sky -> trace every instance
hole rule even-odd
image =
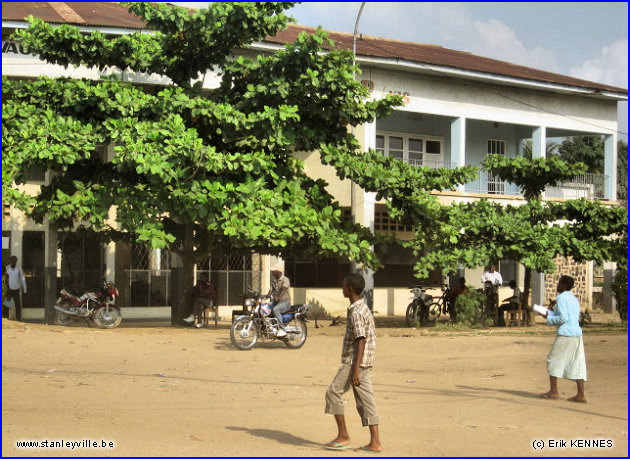
[[[359,33],[393,39],[432,44],[574,77],[628,89],[628,2],[366,2],[359,24]],[[349,33],[353,32],[361,2],[304,2],[287,11],[300,25],[321,26],[326,29]],[[619,103],[619,137],[627,142],[628,122],[628,102]],[[190,7],[205,7],[209,2],[170,2],[178,5]]]

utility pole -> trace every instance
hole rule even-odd
[[[364,298],[370,310],[373,310],[374,276],[374,274],[372,270],[364,266],[360,268],[354,262],[353,271],[357,272],[363,276],[365,280]],[[362,2],[356,19],[353,34],[353,66],[356,66],[356,52],[358,29],[361,15],[365,6],[366,2]],[[357,211],[358,201],[355,194],[358,193],[356,184],[351,180],[351,213],[353,222],[357,223]],[[360,212],[361,220],[365,220],[365,211]],[[351,131],[354,137],[355,134],[355,127],[351,126]],[[365,193],[361,204],[365,207]],[[366,221],[359,221],[360,224],[365,225]],[[369,228],[373,231],[373,223],[371,223]],[[354,79],[356,79],[356,70],[353,74]]]

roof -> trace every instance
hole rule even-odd
[[[48,22],[53,23],[93,26],[101,26],[136,29],[146,28],[144,21],[128,12],[127,8],[116,3],[104,2],[4,2],[2,8],[2,21],[22,21],[30,15],[40,18]]]
[[[400,59],[418,63],[429,64],[465,70],[538,81],[549,83],[599,90],[616,92],[627,94],[627,89],[584,80],[531,68],[494,59],[478,56],[471,53],[453,50],[436,45],[399,41],[377,37],[362,35],[357,39],[356,56],[364,56]],[[310,33],[315,32],[316,28],[292,25],[286,30],[280,32],[274,37],[268,37],[268,41],[278,43],[293,42],[302,31]],[[346,33],[327,31],[337,48],[352,49],[353,45],[353,35]]]
[[[579,79],[475,55],[470,53],[448,49],[436,45],[399,41],[371,36],[361,35],[357,41],[357,56],[402,60],[420,64],[425,64],[475,72],[599,91],[613,92],[627,95],[627,89]],[[96,27],[112,27],[126,29],[142,29],[147,27],[143,21],[132,14],[124,7],[116,3],[100,2],[4,2],[2,9],[2,21],[22,21],[30,14],[52,23],[64,23]],[[277,44],[293,42],[301,32],[313,33],[315,28],[290,24],[287,29],[272,37],[267,37],[266,42]],[[338,49],[353,49],[353,34],[326,30]]]

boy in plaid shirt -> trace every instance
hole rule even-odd
[[[342,364],[326,393],[326,413],[334,415],[338,430],[338,435],[334,440],[325,445],[325,449],[336,450],[349,449],[350,438],[345,423],[343,395],[352,386],[358,412],[361,418],[363,426],[369,426],[371,438],[370,443],[357,449],[372,452],[382,452],[382,447],[379,436],[379,419],[377,413],[371,381],[371,375],[375,352],[375,326],[372,314],[361,295],[365,285],[363,277],[358,274],[351,274],[343,280],[343,295],[351,301],[347,311],[346,333],[344,337],[341,360]]]

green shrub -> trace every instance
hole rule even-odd
[[[459,295],[455,303],[456,319],[457,323],[473,328],[481,328],[489,326],[493,323],[492,318],[487,317],[485,310],[486,298],[484,293],[476,290],[472,290],[465,294]]]
[[[627,321],[628,317],[628,305],[627,301],[628,281],[628,269],[627,265],[618,266],[615,275],[611,284],[611,288],[617,303],[617,309],[622,320]]]

